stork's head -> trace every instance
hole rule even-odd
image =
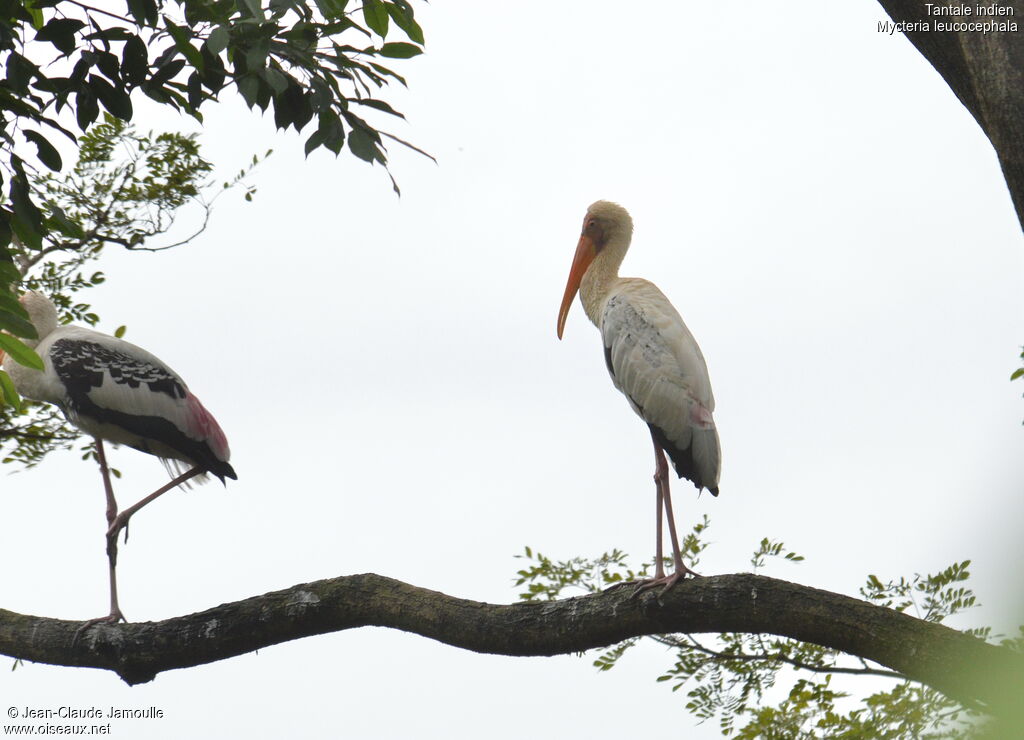
[[[54,304],[44,294],[30,290],[20,297],[19,301],[28,313],[30,323],[35,327],[38,335],[37,339],[23,338],[23,343],[30,347],[35,348],[41,340],[58,326],[58,313]]]
[[[617,270],[630,243],[633,227],[632,219],[626,209],[616,203],[601,200],[594,203],[589,207],[585,216],[577,248],[570,272],[558,317],[557,334],[561,338],[569,309],[584,277],[591,265],[599,255],[603,255],[602,259],[609,261],[611,269]]]

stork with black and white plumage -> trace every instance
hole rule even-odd
[[[203,480],[208,472],[221,480],[238,478],[228,460],[230,455],[227,439],[217,422],[176,372],[149,352],[127,341],[83,327],[58,324],[58,311],[52,302],[39,292],[26,292],[20,299],[39,338],[22,340],[42,358],[45,368],[40,371],[23,366],[8,356],[2,364],[21,396],[58,405],[70,423],[93,437],[107,500],[107,548],[110,584],[110,615],[98,621],[124,621],[118,602],[116,577],[117,539],[133,514],[164,493],[193,479]],[[162,459],[174,479],[124,511],[118,512],[102,441],[129,446]]]
[[[606,363],[615,386],[624,394],[635,412],[648,424],[656,456],[657,533],[655,578],[640,583],[641,589],[663,584],[666,590],[687,574],[697,575],[682,562],[670,499],[667,453],[679,477],[689,479],[700,491],[705,488],[717,497],[721,466],[720,444],[713,416],[715,405],[706,364],[700,348],[675,308],[655,285],[643,279],[619,277],[618,270],[631,243],[633,224],[628,211],[613,202],[597,201],[588,208],[558,317],[557,334],[560,339],[571,304],[578,291],[586,314],[601,331]],[[673,551],[674,573],[666,577],[662,561],[662,514],[667,518]]]

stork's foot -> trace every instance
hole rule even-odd
[[[629,598],[635,598],[642,592],[661,587],[659,597],[665,593],[679,582],[685,579],[688,575],[698,579],[702,576],[684,565],[676,568],[672,574],[653,578],[630,582],[630,585],[635,585],[635,589]]]
[[[72,640],[72,648],[84,633],[97,624],[116,624],[127,621],[120,609],[115,607],[109,615],[85,621],[76,631]]]

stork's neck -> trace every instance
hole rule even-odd
[[[621,280],[618,274],[619,269],[629,246],[629,238],[621,239],[610,239],[604,246],[591,264],[580,283],[580,298],[587,316],[595,325],[600,326],[600,319],[605,304]]]

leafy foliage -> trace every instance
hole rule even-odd
[[[655,562],[645,563],[637,570],[630,568],[626,562],[628,556],[622,551],[615,549],[594,559],[578,557],[563,561],[554,561],[526,546],[524,554],[515,556],[536,563],[517,572],[516,586],[527,585],[527,590],[519,595],[522,601],[542,601],[562,598],[562,591],[569,589],[580,589],[588,593],[593,593],[641,579],[649,578]],[[696,567],[700,561],[700,555],[708,545],[701,541],[701,536],[710,525],[706,515],[702,521],[694,526],[693,531],[685,535],[680,544],[680,550],[689,567]],[[671,568],[672,562],[670,557],[665,557],[664,564]]]
[[[228,190],[241,186],[248,201],[256,191],[244,179],[261,160],[258,156],[231,181],[219,186],[208,177],[212,167],[201,155],[195,136],[175,133],[140,134],[131,126],[109,115],[80,138],[79,160],[67,176],[37,175],[32,185],[41,196],[44,221],[51,226],[36,247],[16,241],[9,250],[16,279],[27,290],[41,290],[53,298],[63,320],[95,325],[99,319],[89,304],[77,299],[78,292],[105,282],[103,272],[88,269],[111,243],[129,249],[162,250],[186,244],[204,230],[215,200]],[[50,451],[70,448],[80,435],[53,406],[19,400],[6,374],[0,371],[0,385],[7,403],[0,406],[0,461],[30,467],[40,463]],[[178,216],[191,210],[195,225],[172,238]],[[0,294],[0,306],[17,319],[18,302]],[[157,236],[170,239],[169,243],[152,245]],[[91,443],[82,448],[86,456],[92,455]],[[122,326],[114,334],[122,337],[126,328]]]
[[[405,85],[404,78],[383,63],[420,55],[424,37],[409,0],[365,0],[353,9],[346,0],[126,0],[123,6],[95,7],[78,0],[9,0],[0,4],[0,53],[6,72],[0,80],[0,187],[6,196],[0,204],[0,296],[13,296],[11,284],[17,280],[11,240],[38,252],[52,229],[74,240],[74,220],[45,207],[46,194],[38,190],[40,167],[59,173],[64,165],[54,135],[76,142],[75,128],[83,132],[100,117],[101,107],[120,121],[132,121],[134,92],[202,120],[201,107],[234,86],[250,108],[272,109],[277,128],[302,130],[315,121],[315,129],[305,142],[306,154],[322,146],[338,155],[346,143],[351,154],[370,163],[387,164],[385,137],[416,148],[379,129],[365,115],[403,116],[375,94],[393,80]],[[16,336],[26,336],[15,320],[1,327]],[[405,40],[392,40],[396,28]]]
[[[864,738],[968,738],[981,737],[974,712],[929,687],[923,686],[883,667],[818,645],[769,635],[725,633],[708,637],[685,634],[632,638],[601,652],[592,664],[600,671],[609,671],[633,646],[649,639],[674,650],[674,663],[656,679],[686,693],[688,712],[703,721],[716,718],[723,735],[739,738]],[[593,593],[650,576],[654,562],[631,567],[626,554],[616,549],[591,559],[576,557],[558,562],[528,547],[520,557],[530,564],[518,571],[515,585],[527,587],[519,596],[522,601],[554,600],[578,591]],[[884,581],[871,574],[859,592],[867,600],[900,611],[912,611],[921,619],[939,623],[976,605],[976,598],[967,585],[970,561],[963,561],[935,574]],[[777,562],[800,563],[804,557],[765,537],[750,558],[755,571]],[[833,686],[835,676],[871,678],[874,686],[887,681],[890,687],[855,702],[851,693]],[[685,539],[687,565],[693,567],[707,546],[703,539],[710,525],[706,516]],[[1000,641],[1003,646],[1024,652],[1024,639],[1020,635]],[[977,637],[991,638],[990,627],[968,630]],[[782,682],[794,680],[787,692]]]

